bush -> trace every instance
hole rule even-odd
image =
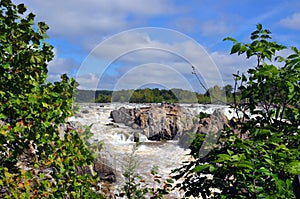
[[[61,75],[61,81],[53,84],[46,81],[47,75],[47,63],[53,59],[52,46],[45,41],[48,27],[44,21],[34,25],[35,14],[30,13],[25,16],[26,8],[23,4],[15,5],[9,0],[1,0],[0,5],[0,129],[0,198],[94,198],[99,196],[96,191],[97,187],[97,177],[77,174],[77,167],[91,164],[94,158],[84,145],[76,131],[68,130],[62,139],[58,134],[58,125],[65,123],[67,118],[73,114],[73,91],[77,84],[74,80],[69,78],[65,75]]]
[[[197,136],[193,143],[191,154],[195,160],[187,162],[174,171],[174,178],[178,179],[182,178],[183,182],[175,186],[186,192],[184,196],[192,196],[206,198],[294,198],[292,183],[294,176],[300,173],[299,149],[300,143],[300,82],[300,53],[297,48],[292,47],[293,53],[285,58],[275,54],[286,47],[271,41],[270,32],[258,24],[256,29],[251,35],[252,42],[248,44],[241,43],[232,38],[225,39],[233,42],[231,54],[237,53],[238,55],[245,54],[247,58],[256,57],[257,65],[249,69],[246,74],[235,74],[236,87],[241,95],[241,103],[235,103],[232,107],[239,117],[232,120],[230,126],[225,127],[217,144],[207,156],[199,158],[197,154],[204,139],[202,135]]]

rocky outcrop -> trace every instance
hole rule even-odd
[[[196,133],[199,134],[207,134],[211,132],[218,132],[224,128],[225,127],[223,126],[228,124],[228,120],[224,113],[219,110],[215,110],[214,112],[206,117],[201,119],[198,124]]]
[[[171,140],[182,135],[182,133],[193,128],[195,121],[195,117],[192,117],[183,112],[180,106],[176,104],[163,104],[159,105],[151,105],[146,107],[136,108],[127,109],[123,107],[117,110],[111,111],[111,117],[115,123],[122,123],[135,129],[141,129],[146,136],[150,140]]]
[[[146,107],[138,108],[131,108],[127,109],[123,107],[117,110],[111,111],[111,117],[115,123],[122,123],[135,129],[141,129],[146,136],[150,140],[167,140],[178,139],[181,146],[187,148],[192,141],[189,135],[198,134],[208,134],[217,133],[223,129],[224,125],[228,124],[228,120],[224,113],[220,110],[215,110],[212,114],[208,114],[207,117],[201,118],[191,114],[183,108],[176,104],[163,104],[159,105],[150,105]]]
[[[220,135],[220,131],[224,129],[225,126],[228,126],[228,120],[225,114],[221,111],[217,109],[211,114],[207,114],[207,116],[200,119],[198,123],[194,126],[194,131],[190,131],[190,133],[187,133],[182,136],[179,141],[179,145],[185,148],[189,148],[193,140],[193,135],[196,134],[204,134],[209,135],[212,141],[216,141]]]

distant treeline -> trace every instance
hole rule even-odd
[[[76,100],[77,102],[102,103],[118,102],[141,103],[160,103],[164,102],[169,103],[201,103],[205,104],[210,103],[233,103],[233,96],[232,91],[233,89],[231,85],[227,85],[221,89],[219,86],[214,86],[213,88],[209,88],[205,93],[201,94],[199,93],[181,89],[174,89],[168,90],[155,88],[153,89],[148,88],[133,90],[134,89],[116,91],[102,90],[92,91],[94,90],[77,90]]]

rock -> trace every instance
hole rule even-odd
[[[99,156],[94,162],[94,163],[93,167],[95,171],[100,177],[101,180],[104,180],[108,182],[115,182],[116,180],[115,170],[112,167],[105,163],[107,161],[105,161]]]
[[[114,123],[109,123],[104,125],[109,126],[110,126],[114,128],[119,128],[119,125],[118,125]]]
[[[82,110],[81,113],[85,114],[89,113],[89,110],[85,109],[87,110]]]
[[[93,163],[93,164],[94,165],[77,167],[77,173],[78,175],[82,175],[86,174],[91,175],[97,174],[100,178],[101,180],[106,181],[112,183],[116,181],[116,179],[115,170],[105,162],[101,156],[99,155],[95,160]]]
[[[208,134],[217,136],[220,134],[218,134],[224,127],[228,125],[228,120],[226,116],[223,112],[219,110],[215,110],[212,114],[208,115],[208,117],[202,118],[194,128],[194,129],[189,132],[190,133],[186,133],[180,138],[179,143],[179,145],[184,148],[189,148],[190,144],[192,143],[193,139],[192,139],[195,134]]]
[[[143,130],[143,134],[145,134],[149,140],[171,140],[176,137],[180,137],[184,131],[190,130],[194,125],[194,116],[189,116],[184,113],[181,109],[179,105],[173,104],[163,104],[159,105],[151,105],[146,107],[127,109],[123,107],[118,110],[111,111],[111,117],[115,123],[122,123],[135,129],[139,129]]]
[[[201,119],[199,122],[198,128],[196,133],[201,134],[207,134],[211,132],[218,132],[223,129],[225,124],[228,124],[228,120],[224,113],[223,113],[219,110],[215,110],[213,113],[206,118]]]
[[[83,132],[84,130],[84,129],[81,123],[77,121],[70,121],[64,124],[60,124],[58,127],[58,130],[59,136],[61,140],[64,140],[64,137],[66,133],[72,130],[74,130],[78,132],[79,134]]]
[[[133,124],[133,114],[132,109],[127,109],[123,107],[122,106],[119,110],[115,110],[111,112],[111,118],[113,118],[113,121],[117,123],[124,123],[125,125],[129,125]]]
[[[135,142],[139,142],[140,140],[139,133],[138,132],[134,132],[134,137],[133,141]]]

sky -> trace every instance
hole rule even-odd
[[[48,42],[54,46],[55,57],[49,64],[48,81],[59,81],[60,75],[65,73],[74,78],[80,83],[79,89],[94,89],[110,90],[133,89],[148,87],[157,87],[166,89],[177,88],[187,89],[198,92],[205,92],[191,69],[195,67],[197,75],[207,88],[216,85],[222,86],[233,83],[233,74],[238,71],[241,73],[254,66],[255,60],[247,59],[243,56],[230,55],[232,42],[222,40],[226,37],[232,37],[242,42],[250,42],[249,35],[255,30],[256,24],[261,23],[263,27],[271,30],[273,40],[288,47],[293,46],[300,48],[300,1],[296,0],[283,1],[279,0],[185,0],[63,0],[53,0],[49,1],[35,0],[13,0],[14,4],[24,3],[30,12],[36,13],[36,21],[44,21],[49,25]],[[283,54],[288,54],[290,50],[286,50]]]

